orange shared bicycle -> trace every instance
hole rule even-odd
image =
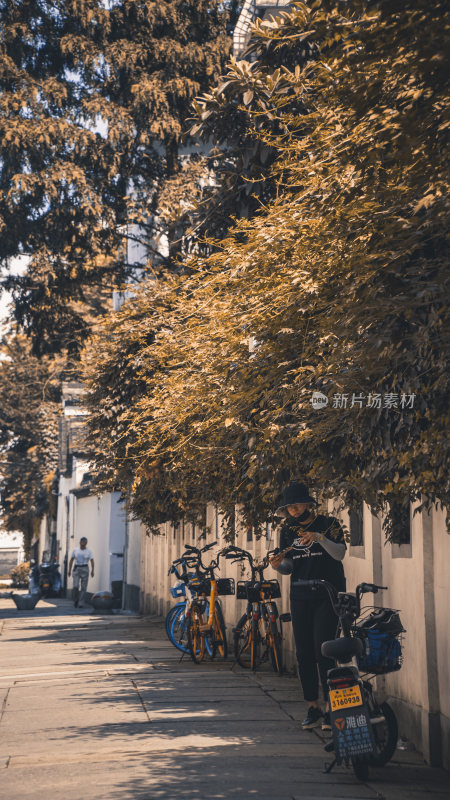
[[[192,603],[186,614],[188,626],[188,646],[192,660],[197,664],[202,662],[207,652],[214,658],[218,654],[225,659],[228,654],[226,628],[219,596],[235,594],[235,584],[233,579],[227,578],[216,578],[215,573],[219,566],[220,552],[207,567],[201,562],[201,551],[189,545],[186,549],[198,554],[200,566],[207,576],[197,588],[197,597]]]

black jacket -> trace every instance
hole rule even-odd
[[[324,579],[331,583],[338,591],[345,591],[345,580],[343,564],[328,554],[318,542],[314,542],[309,546],[294,545],[294,549],[287,556],[293,559],[294,567],[291,576],[291,583],[299,580]],[[318,514],[314,520],[306,526],[291,516],[287,518],[282,528],[280,538],[280,549],[283,550],[290,546],[304,530],[322,533],[329,539],[336,542],[344,542],[344,535],[338,520],[334,517],[328,517]],[[296,595],[311,595],[312,589],[308,587],[292,587],[290,591]]]

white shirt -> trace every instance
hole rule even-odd
[[[89,562],[93,557],[92,551],[86,547],[85,549],[77,548],[74,549],[71,557],[75,559],[76,566],[88,566]]]

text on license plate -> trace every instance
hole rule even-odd
[[[343,708],[362,705],[361,688],[357,685],[356,685],[342,689],[330,690],[329,695],[331,710],[336,711]]]

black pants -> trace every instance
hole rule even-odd
[[[324,641],[335,638],[338,620],[329,600],[320,593],[311,593],[310,597],[297,597],[291,592],[291,614],[300,679],[305,701],[316,701],[319,697],[319,676],[323,691],[324,699],[327,700],[327,671],[335,665],[333,660],[321,655],[321,645]]]

